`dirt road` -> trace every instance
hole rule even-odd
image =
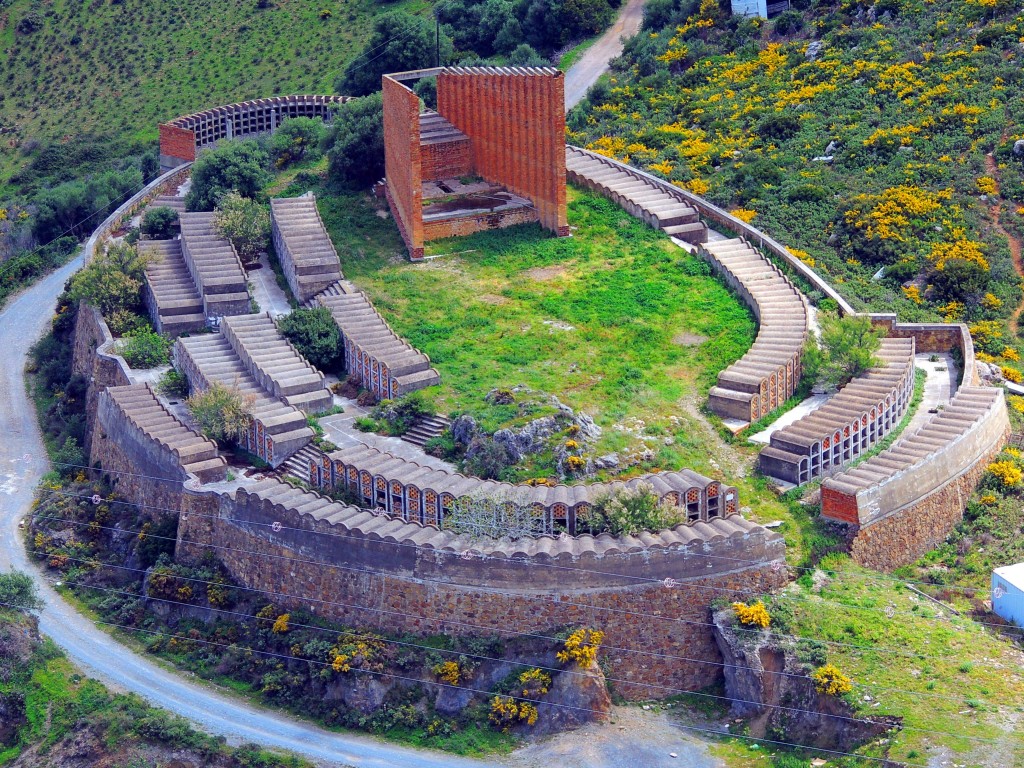
[[[645,0],[628,0],[615,22],[584,54],[565,74],[565,106],[567,111],[582,100],[588,90],[607,69],[610,61],[621,54],[623,49],[622,38],[629,38],[638,31],[643,20],[643,11]]]

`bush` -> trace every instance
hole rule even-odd
[[[401,436],[411,428],[417,419],[423,416],[433,415],[434,411],[420,392],[412,392],[393,400],[384,400],[379,403],[370,414],[372,418],[384,424],[389,434],[395,436]]]
[[[278,327],[281,332],[295,347],[304,358],[320,370],[331,372],[337,370],[341,364],[341,334],[329,310],[323,306],[313,309],[298,309],[278,320]]]
[[[606,531],[614,535],[634,535],[643,531],[657,531],[672,527],[684,521],[684,514],[681,508],[660,501],[654,490],[653,486],[645,482],[641,482],[630,488],[625,488],[602,494],[595,498],[591,515],[591,528],[593,532]]]
[[[185,200],[188,211],[211,211],[229,192],[234,191],[247,198],[254,198],[271,179],[268,169],[269,155],[255,140],[227,142],[205,152],[197,159],[192,168],[191,186]]]
[[[116,243],[109,246],[102,255],[98,255],[71,279],[68,291],[69,302],[76,304],[81,301],[98,308],[105,317],[112,317],[116,313],[125,311],[132,312],[141,307],[141,290],[144,280],[146,261],[134,247]]]
[[[736,617],[740,624],[747,626],[754,626],[762,628],[768,628],[771,622],[770,616],[763,602],[759,601],[751,605],[741,602],[733,602],[732,608]]]
[[[326,128],[322,120],[308,117],[297,117],[284,120],[276,130],[271,138],[270,147],[271,154],[275,167],[280,169],[301,161],[307,157],[315,157],[319,152],[319,146],[326,132]]]
[[[160,206],[147,210],[143,218],[140,229],[142,234],[148,235],[151,239],[169,239],[174,236],[178,223],[178,213],[175,209],[165,206]]]
[[[138,331],[128,337],[119,349],[119,352],[131,368],[147,369],[166,365],[170,360],[171,340],[151,330],[146,331]]]
[[[41,609],[44,603],[39,596],[31,577],[27,574],[19,571],[11,571],[13,572],[0,574],[0,603],[4,607],[8,607],[24,612]]]
[[[109,329],[114,336],[128,336],[145,331],[152,330],[149,320],[138,313],[127,310],[118,310],[106,318]]]
[[[842,318],[833,318],[822,316],[821,321],[821,347],[809,339],[804,355],[804,375],[813,381],[823,381],[833,386],[840,387],[865,371],[880,364],[875,354],[880,347],[883,331],[874,328],[868,316],[846,316]]]
[[[271,229],[271,218],[268,206],[243,196],[233,190],[221,198],[215,210],[214,224],[219,234],[230,241],[241,259],[246,266],[256,263],[261,255],[268,248]]]
[[[852,688],[852,681],[837,667],[830,663],[816,669],[812,676],[817,692],[821,694],[837,696],[850,692]]]
[[[799,31],[803,28],[804,22],[802,14],[797,11],[789,10],[780,14],[774,19],[773,29],[776,34],[785,36]]]
[[[596,662],[597,655],[604,638],[604,633],[599,630],[581,628],[572,632],[566,639],[562,650],[556,653],[556,659],[561,663],[565,664],[574,663],[582,669],[588,668]]]
[[[156,387],[160,393],[168,397],[187,397],[189,392],[189,384],[187,378],[173,367],[162,375]]]
[[[346,103],[339,109],[325,144],[330,147],[328,154],[329,178],[337,184],[345,186],[366,186],[380,179],[384,172],[384,149],[382,96],[378,93],[363,98],[353,99]]]
[[[250,409],[252,405],[252,398],[244,398],[237,388],[229,388],[219,383],[214,383],[205,391],[194,395],[187,400],[187,405],[201,432],[208,438],[219,442],[238,441],[246,434],[251,420]]]

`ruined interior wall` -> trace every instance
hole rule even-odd
[[[445,70],[437,76],[437,111],[471,139],[474,170],[486,180],[503,185],[514,192],[530,199],[537,208],[541,224],[561,236],[569,235],[566,213],[564,78],[562,72],[531,70],[519,73],[491,68],[464,70]]]
[[[383,77],[383,119],[385,150],[386,195],[393,215],[412,258],[422,258],[424,240],[422,214],[422,166],[419,129],[419,97],[398,81]]]

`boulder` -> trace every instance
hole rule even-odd
[[[450,426],[450,431],[453,439],[457,444],[468,445],[478,433],[478,427],[474,417],[467,415],[462,415],[453,420]]]
[[[620,461],[618,453],[610,453],[599,457],[594,460],[594,467],[599,470],[618,468]]]
[[[603,722],[608,719],[611,709],[611,701],[604,675],[595,661],[589,668],[581,669],[574,665],[555,676],[549,691],[537,705],[538,721],[531,733],[537,734],[548,734],[576,728],[591,722]]]
[[[1019,157],[1024,157],[1024,139],[1020,139],[1014,142],[1012,151],[1013,155]]]
[[[813,41],[808,46],[805,53],[806,60],[811,62],[815,61],[824,50],[825,46],[823,41]]]

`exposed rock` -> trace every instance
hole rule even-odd
[[[838,150],[839,146],[836,140],[830,141],[825,150],[825,155],[834,155]]]
[[[997,384],[1003,381],[1003,374],[999,365],[992,363],[988,363],[981,361],[976,361],[975,364],[979,378],[982,382],[992,384]]]
[[[19,691],[0,695],[0,745],[10,745],[16,736],[19,729],[26,721],[24,697]]]
[[[609,469],[613,469],[619,466],[620,460],[617,453],[611,453],[598,457],[594,461],[594,467],[599,470]]]
[[[326,701],[341,699],[345,705],[364,714],[371,714],[375,712],[381,707],[388,692],[392,686],[373,676],[364,674],[348,678],[342,678],[328,686],[325,697]]]
[[[485,397],[485,401],[498,405],[505,405],[515,403],[515,396],[513,390],[496,388],[489,391]]]
[[[813,41],[808,46],[805,53],[806,60],[811,62],[816,61],[818,57],[823,51],[825,46],[823,41]]]
[[[812,158],[812,162],[820,162],[830,164],[834,161],[834,155],[826,155],[824,156],[819,156]]]
[[[589,415],[580,413],[574,417],[574,423],[580,428],[580,435],[587,439],[596,440],[601,436],[602,430]]]
[[[546,734],[579,727],[590,722],[602,722],[607,720],[611,709],[611,701],[603,673],[595,661],[589,668],[582,670],[575,666],[555,676],[548,694],[537,704],[538,722],[531,732],[535,734]]]
[[[1012,150],[1013,156],[1024,157],[1024,139],[1020,139],[1015,142]]]
[[[478,433],[478,427],[474,417],[467,415],[461,415],[451,422],[450,430],[453,439],[457,444],[468,445]]]
[[[867,9],[866,16],[868,22],[873,23],[877,20],[877,12],[876,8],[873,4],[871,7]]]
[[[473,691],[466,688],[447,686],[440,686],[434,704],[435,708],[439,713],[447,715],[454,715],[459,713],[469,704],[473,697]]]
[[[789,741],[824,750],[848,751],[901,725],[903,719],[895,717],[867,717],[858,713],[841,697],[819,693],[808,675],[808,668],[797,660],[795,642],[782,640],[767,630],[757,633],[735,631],[733,610],[726,608],[714,613],[714,636],[723,657],[727,696],[732,700],[732,714],[748,718],[749,735],[755,738],[774,738],[781,734]]]

